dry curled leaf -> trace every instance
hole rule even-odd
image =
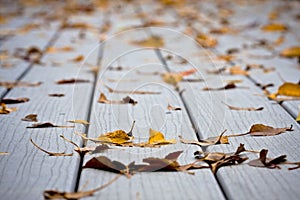
[[[30,142],[37,148],[41,151],[49,155],[50,156],[72,156],[73,154],[74,153],[68,154],[67,154],[64,152],[50,152],[46,150],[45,150],[40,147],[31,139],[30,138]]]
[[[150,128],[149,131],[150,136],[148,140],[148,144],[160,145],[169,144],[174,144],[176,143],[176,139],[166,140],[164,136],[161,132],[157,131],[154,130]]]
[[[107,187],[118,179],[121,176],[117,176],[105,184],[95,189],[87,191],[71,192],[63,192],[55,190],[45,190],[43,193],[44,198],[47,199],[60,199],[73,200],[82,198],[91,196],[96,192],[101,190]]]
[[[159,36],[152,36],[144,40],[136,41],[132,41],[133,44],[145,47],[149,47],[158,48],[164,46],[164,42],[163,38],[162,38]]]
[[[32,83],[26,82],[17,81],[13,82],[0,82],[0,87],[6,87],[7,89],[11,89],[15,87],[36,87],[42,84],[42,82]]]
[[[80,62],[84,60],[84,56],[82,55],[78,55],[78,56],[72,59],[70,59],[70,61],[75,62]]]
[[[0,105],[1,105],[0,114],[8,114],[12,112],[14,112],[18,109],[14,107],[12,108],[8,108],[7,109],[6,104],[2,103]]]
[[[83,79],[77,79],[73,78],[71,79],[65,79],[57,81],[56,80],[56,84],[66,84],[81,83],[86,83],[91,81]]]
[[[205,48],[211,48],[216,46],[218,42],[217,41],[217,40],[208,35],[201,33],[199,33],[196,37],[195,39],[199,44]]]
[[[256,108],[252,107],[237,107],[229,105],[223,102],[221,103],[225,104],[229,109],[233,110],[237,110],[241,111],[239,110],[254,111],[260,111],[264,109],[264,107],[260,107]]]
[[[259,159],[251,160],[253,161],[248,162],[248,165],[255,167],[259,167],[274,168],[281,168],[278,165],[285,162],[286,160],[286,155],[282,155],[278,157],[274,158],[267,158],[268,149],[262,149],[260,152]]]
[[[253,125],[252,125],[249,132],[248,133],[253,136],[272,136],[280,134],[286,131],[293,131],[292,126],[293,128],[292,124],[291,127],[280,128],[276,128],[262,124],[255,124]]]
[[[74,126],[69,126],[55,125],[49,122],[44,122],[46,123],[39,123],[33,124],[30,126],[25,127],[27,128],[74,128]]]
[[[37,114],[31,114],[27,115],[23,118],[20,120],[24,121],[33,122],[37,122],[38,121],[37,118]]]
[[[108,86],[104,84],[104,86],[108,89],[110,93],[124,93],[139,94],[143,95],[146,94],[161,94],[161,92],[147,91],[141,91],[131,90],[133,91],[127,90],[119,90],[113,89]]]
[[[198,141],[194,140],[187,140],[183,138],[181,137],[183,136],[179,136],[180,140],[181,143],[188,144],[192,144],[200,146],[207,146],[219,144],[229,144],[228,137],[229,136],[224,136],[224,133],[228,130],[224,130],[219,136],[215,137],[208,138],[206,139],[202,139]]]
[[[285,49],[281,51],[280,56],[285,57],[291,58],[294,57],[299,57],[300,55],[300,46],[292,46],[294,47],[290,47]]]
[[[63,47],[48,47],[46,51],[48,53],[52,53],[65,52],[69,52],[74,50],[75,49],[69,46],[65,46]]]
[[[75,123],[86,125],[91,124],[87,121],[85,120],[70,120],[66,122]]]
[[[172,106],[169,104],[168,103],[167,109],[170,111],[174,111],[183,110],[179,107],[176,107]]]
[[[43,54],[42,50],[41,50],[37,47],[30,47],[27,49],[21,48],[17,48],[14,53],[14,56],[18,58],[22,59],[26,61],[32,62],[37,64],[41,64],[40,60]]]
[[[266,32],[282,31],[287,31],[288,29],[289,28],[285,25],[280,23],[269,23],[271,24],[264,25],[261,29]]]
[[[11,104],[15,104],[27,102],[31,99],[27,98],[22,98],[10,99],[6,98],[8,99],[1,99],[0,103]]]
[[[49,97],[61,97],[65,96],[65,94],[57,93],[51,93],[53,94],[48,94]]]
[[[211,91],[226,90],[230,89],[239,88],[248,89],[248,87],[235,86],[237,85],[234,83],[229,83],[227,84],[223,87],[215,88],[205,87],[201,90],[207,91]]]
[[[121,100],[108,100],[106,96],[105,97],[104,93],[101,93],[99,98],[98,101],[99,103],[108,104],[130,104],[134,105],[137,104],[137,101],[136,101],[130,97],[128,96],[124,98]]]

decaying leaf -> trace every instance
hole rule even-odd
[[[172,106],[169,104],[168,103],[167,109],[171,111],[175,111],[182,110],[180,107],[176,107]]]
[[[46,150],[45,150],[40,147],[31,139],[30,138],[30,142],[37,148],[43,152],[49,155],[50,156],[72,156],[73,154],[74,153],[68,154],[67,154],[64,152],[50,152]]]
[[[160,145],[169,144],[174,144],[176,143],[176,139],[166,140],[164,136],[161,132],[157,131],[154,130],[150,128],[149,131],[150,136],[148,140],[148,144]]]
[[[48,94],[49,97],[61,97],[65,96],[65,94],[57,93],[51,93],[53,94]]]
[[[240,164],[244,162],[244,161],[248,159],[248,157],[243,157],[245,156],[240,155],[241,153],[247,151],[244,147],[244,144],[240,144],[236,151],[237,152],[231,153],[211,152],[204,152],[196,151],[194,154],[196,158],[205,162],[209,164],[211,169],[214,174],[216,174],[216,173],[220,167],[224,166]]]
[[[91,124],[87,121],[85,120],[70,120],[66,122],[75,123],[86,125]]]
[[[37,114],[31,114],[27,115],[23,118],[20,120],[24,121],[33,122],[37,122],[38,121],[37,118]]]
[[[114,182],[121,176],[117,175],[116,177],[111,180],[107,183],[95,189],[87,191],[81,192],[83,191],[75,192],[64,192],[53,190],[45,190],[43,194],[45,199],[60,199],[73,200],[82,198],[91,196],[96,192],[101,190],[107,187]]]
[[[300,55],[300,46],[292,46],[294,47],[290,47],[285,49],[281,51],[280,56],[291,58],[294,57],[299,57]]]
[[[48,47],[46,51],[48,53],[52,53],[65,52],[69,52],[74,50],[74,48],[69,46],[66,46],[62,47]]]
[[[104,93],[101,93],[99,98],[98,101],[99,103],[110,104],[133,104],[133,105],[137,104],[137,101],[133,100],[132,98],[128,96],[124,98],[121,100],[108,100],[106,96],[105,97]]]
[[[83,79],[77,79],[73,78],[71,79],[65,79],[57,81],[56,80],[56,84],[66,84],[81,83],[86,83],[91,81]]]
[[[0,82],[0,87],[6,87],[7,89],[11,89],[15,87],[36,87],[42,84],[42,82],[33,83],[25,82],[18,81],[14,82]]]
[[[27,128],[74,128],[74,126],[69,126],[55,125],[49,122],[44,122],[46,123],[39,123],[33,124],[30,126],[25,127]]]
[[[229,83],[227,84],[223,87],[215,88],[205,87],[201,90],[207,91],[211,91],[226,90],[230,89],[239,88],[248,89],[248,87],[246,87],[236,86],[235,83]]]
[[[179,136],[180,140],[181,143],[188,144],[192,144],[200,146],[207,146],[219,144],[229,144],[228,137],[229,136],[224,136],[224,133],[228,130],[224,130],[219,136],[200,140],[201,141],[191,140],[187,140],[183,138],[181,137],[183,136]]]
[[[276,93],[270,94],[267,96],[271,99],[272,99],[276,100],[279,95],[285,96],[292,97],[291,100],[293,99],[298,100],[300,96],[300,85],[295,83],[286,82],[279,86],[279,87]],[[288,100],[288,99],[289,98],[285,99]],[[297,97],[295,98],[293,97]]]
[[[184,76],[187,76],[192,74],[196,72],[198,70],[194,69],[189,69],[191,70],[181,71],[183,72],[178,72],[174,73],[174,72],[163,73],[162,75],[163,81],[169,84],[176,86],[178,83],[178,82],[182,81]]]
[[[108,89],[110,93],[124,93],[139,94],[143,95],[146,94],[161,94],[161,92],[145,91],[140,91],[132,90],[134,91],[126,90],[117,90],[113,89],[108,86],[104,84],[104,86]]]
[[[199,44],[205,48],[208,48],[215,47],[217,44],[218,43],[216,39],[212,38],[212,37],[202,33],[199,33],[196,37],[195,39]]]
[[[136,41],[132,41],[133,44],[145,47],[149,47],[158,48],[164,46],[164,42],[163,38],[162,38],[159,36],[152,36],[144,40]]]
[[[292,124],[291,127],[279,128],[273,128],[273,127],[262,124],[255,124],[253,125],[252,125],[249,132],[248,133],[253,136],[272,136],[280,134],[286,131],[293,131],[292,126],[293,128]]]
[[[82,55],[78,55],[78,56],[72,59],[70,59],[70,61],[75,62],[80,62],[84,60],[84,56]]]
[[[260,111],[264,109],[264,107],[260,107],[256,108],[252,107],[237,107],[229,105],[223,102],[221,103],[226,104],[224,105],[228,106],[229,109],[234,110],[239,110],[254,111]]]
[[[8,114],[12,112],[14,112],[18,109],[14,107],[12,108],[7,108],[5,103],[1,103],[0,106],[1,104],[0,114]]]
[[[288,29],[289,28],[285,25],[280,23],[269,23],[271,24],[264,25],[261,29],[266,32],[282,31],[287,31]]]
[[[10,99],[6,98],[8,99],[2,99],[1,98],[0,103],[11,104],[15,104],[27,102],[31,99],[27,98],[22,98]]]
[[[266,149],[262,149],[260,152],[259,159],[251,160],[253,161],[248,162],[248,165],[256,167],[276,168],[280,169],[280,167],[278,165],[285,162],[286,160],[286,155],[282,155],[278,157],[272,159],[267,157],[268,150]]]

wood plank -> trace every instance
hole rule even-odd
[[[106,41],[105,46],[102,63],[102,69],[100,73],[92,109],[91,122],[88,133],[88,137],[96,137],[100,134],[118,129],[128,130],[133,120],[136,120],[136,125],[133,132],[136,142],[147,141],[149,127],[164,132],[166,139],[177,138],[179,134],[191,139],[196,139],[196,136],[180,98],[178,94],[173,87],[163,83],[160,76],[143,75],[139,74],[138,70],[144,72],[164,72],[165,70],[160,61],[153,50],[134,46],[129,42],[133,39],[137,41],[148,37],[147,33],[143,30],[133,30],[120,33],[111,40]],[[212,199],[222,199],[224,198],[213,175],[209,170],[204,169],[202,170],[196,170],[194,176],[183,173],[174,172],[144,173],[136,174],[129,179],[122,177],[111,186],[95,194],[93,198],[97,199],[103,197],[110,199],[116,199],[120,198],[127,199],[137,198],[148,199],[158,198],[161,199],[180,199],[184,198],[195,199],[200,197]],[[143,158],[148,157],[162,157],[173,151],[180,150],[184,150],[183,154],[178,161],[183,164],[193,160],[192,153],[198,148],[194,146],[185,145],[178,143],[154,149],[150,148],[124,147],[114,148],[101,154],[113,160],[117,160],[127,164],[128,163],[134,161],[141,163]],[[128,93],[133,99],[138,101],[137,105],[108,105],[97,103],[100,92],[104,92],[108,99],[120,99],[127,94],[108,93],[101,83],[102,81],[111,87],[120,90],[126,90],[133,91],[137,90],[156,91],[161,91],[162,94],[150,95],[140,95]],[[90,189],[102,184],[113,178],[116,174],[90,169],[83,169],[80,181],[80,185],[79,189],[87,183],[86,189]],[[181,107],[184,110],[177,112],[166,113],[168,101],[172,105]],[[120,71],[108,70],[109,66],[114,67],[122,66],[124,69]],[[84,163],[93,156],[86,155]],[[122,24],[123,18],[119,18],[118,22]],[[110,82],[111,79],[117,80],[117,82]],[[94,143],[88,142],[88,146]],[[126,8],[126,12],[130,9]]]
[[[75,188],[80,159],[76,151],[72,157],[50,157],[46,154],[40,151],[29,142],[30,138],[44,149],[55,152],[64,151],[67,153],[72,153],[74,148],[71,144],[63,141],[60,137],[61,134],[79,144],[83,141],[74,135],[73,131],[85,131],[85,126],[79,124],[72,128],[25,129],[31,124],[20,120],[28,114],[37,113],[39,122],[49,122],[60,125],[73,125],[66,122],[67,120],[82,119],[87,120],[90,100],[93,91],[94,75],[89,71],[90,65],[96,65],[98,53],[97,45],[98,37],[86,31],[86,38],[74,42],[74,38],[78,37],[80,30],[64,30],[54,45],[54,47],[60,47],[68,45],[76,50],[67,53],[61,52],[46,55],[42,60],[46,66],[34,66],[21,80],[32,82],[42,81],[44,83],[38,87],[22,88],[14,88],[4,97],[8,98],[25,97],[31,98],[29,102],[23,104],[17,105],[18,111],[5,115],[0,115],[1,127],[1,150],[10,154],[6,156],[1,156],[0,161],[1,174],[0,175],[0,193],[3,198],[8,199],[41,199],[45,189],[55,189],[67,191],[73,191]],[[61,85],[55,84],[56,80],[75,78],[91,80],[89,83],[84,83]],[[82,66],[80,62],[74,63],[71,60],[79,55],[85,55],[87,61]],[[63,97],[48,97],[49,93],[61,93],[66,95]],[[61,66],[53,66],[52,60],[56,61],[63,62]]]

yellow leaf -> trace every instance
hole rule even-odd
[[[145,47],[156,47],[156,48],[164,46],[164,42],[163,38],[162,38],[158,36],[154,36],[147,38],[148,39],[138,41],[134,41],[132,42],[133,44]]]
[[[299,113],[296,119],[296,121],[300,122],[300,104],[299,106]]]
[[[280,56],[287,57],[291,57],[289,58],[294,57],[299,57],[300,55],[300,46],[292,46],[294,47],[287,48],[282,51],[281,50]]]
[[[121,144],[129,142],[133,139],[133,136],[129,136],[125,131],[121,130],[115,130],[117,131],[109,132],[99,136],[97,139],[102,142],[104,142],[116,144]]]
[[[273,94],[270,94],[268,97],[272,99],[276,98],[279,95],[295,97],[300,97],[300,85],[295,83],[286,82],[279,87],[277,92]]]
[[[174,144],[176,143],[176,139],[167,140],[166,141],[164,136],[161,132],[157,131],[154,130],[150,128],[149,130],[150,136],[148,142],[150,144],[155,144],[159,145],[168,144]]]
[[[72,123],[76,123],[86,125],[91,124],[85,120],[68,120],[70,121],[66,121]]]
[[[279,23],[269,23],[271,24],[264,25],[262,28],[263,31],[268,32],[280,31],[284,31],[288,30],[287,26],[283,24]]]
[[[282,36],[280,36],[275,40],[273,44],[277,46],[281,45],[285,40],[285,37],[281,35]]]
[[[196,36],[195,40],[201,45],[205,48],[211,47],[215,47],[217,44],[217,40],[207,35],[200,33]]]
[[[177,85],[177,83],[183,80],[183,76],[181,74],[177,73],[164,73],[162,76],[164,82],[165,82],[172,85]]]
[[[18,109],[14,107],[12,108],[7,108],[6,105],[7,104],[1,103],[1,107],[2,107],[0,110],[0,114],[8,114],[17,110]]]
[[[232,66],[234,67],[230,67],[229,70],[230,74],[233,75],[249,75],[249,72],[248,72],[244,70],[239,66]]]
[[[82,55],[78,55],[78,56],[70,60],[70,61],[75,62],[80,62],[84,60],[84,56]]]

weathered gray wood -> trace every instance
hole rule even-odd
[[[59,47],[67,45],[71,46],[76,50],[68,53],[61,52],[48,54],[42,59],[46,66],[34,66],[24,77],[22,81],[36,82],[41,81],[44,83],[38,87],[24,88],[13,88],[6,96],[6,98],[29,97],[30,101],[23,104],[16,105],[18,111],[5,115],[1,115],[1,150],[10,154],[6,156],[1,156],[0,193],[3,199],[41,199],[45,189],[55,189],[69,191],[73,191],[75,188],[80,159],[76,151],[72,157],[50,157],[33,146],[29,140],[30,138],[43,148],[53,152],[66,151],[66,153],[72,153],[74,148],[71,144],[65,142],[60,138],[60,134],[72,140],[80,145],[81,139],[75,136],[73,132],[77,131],[81,132],[85,130],[84,126],[79,124],[72,128],[27,129],[25,128],[32,123],[20,121],[22,117],[32,113],[38,114],[38,118],[39,122],[51,122],[58,125],[73,125],[66,120],[83,119],[87,120],[90,100],[92,93],[94,78],[93,74],[89,71],[90,65],[96,65],[98,53],[97,44],[97,37],[94,33],[90,34],[87,30],[85,39],[73,41],[79,36],[79,31],[73,30],[65,30],[61,34],[54,46]],[[88,83],[82,83],[66,85],[56,85],[55,81],[71,78],[86,79],[91,81]],[[87,57],[83,65],[80,62],[74,63],[70,60],[81,54]],[[65,97],[48,97],[49,93],[64,93]],[[52,61],[63,62],[61,66],[53,66]]]

